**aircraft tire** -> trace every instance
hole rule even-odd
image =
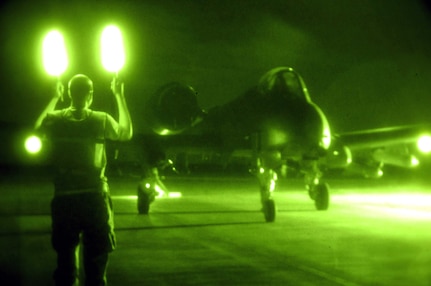
[[[266,222],[274,222],[275,220],[276,214],[276,210],[275,203],[273,199],[268,199],[270,200],[266,200],[263,205],[263,210]]]
[[[324,183],[326,184],[319,184],[315,186],[315,206],[317,210],[327,210],[329,206],[329,188],[328,184]]]
[[[150,195],[149,193],[144,191],[139,188],[138,187],[137,198],[137,205],[138,213],[141,214],[148,214],[149,212],[151,200]]]

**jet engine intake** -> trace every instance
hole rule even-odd
[[[348,167],[352,162],[352,154],[350,150],[347,146],[337,146],[334,148],[330,148],[328,151],[326,156],[320,160],[320,163],[329,169],[344,169]]]
[[[147,103],[145,116],[153,131],[160,135],[168,135],[180,133],[198,123],[204,114],[203,110],[199,106],[197,100],[196,91],[190,86],[176,82],[172,82],[165,85],[158,89],[156,93],[151,97]]]

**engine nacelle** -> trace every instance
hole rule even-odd
[[[411,168],[417,166],[419,163],[418,159],[414,156],[410,154],[405,153],[401,153],[392,151],[388,151],[384,149],[378,149],[373,152],[372,156],[375,161],[381,162],[385,164],[397,166],[407,168]]]
[[[382,169],[384,165],[381,163],[377,163],[374,165],[366,165],[353,163],[348,169],[348,172],[352,174],[357,174],[369,179],[376,179],[382,177],[384,173]]]
[[[197,92],[191,87],[177,82],[173,82],[163,86],[157,90],[155,94],[148,100],[145,111],[145,116],[149,125],[153,131],[160,135],[168,135],[180,133],[194,125],[199,121],[203,114],[203,110],[199,106],[197,100]]]

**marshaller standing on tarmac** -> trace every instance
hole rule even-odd
[[[70,107],[59,110],[54,110],[59,99],[62,95],[64,88],[61,82],[57,84],[55,95],[40,116],[35,125],[36,129],[43,133],[47,140],[51,154],[50,160],[54,173],[54,196],[51,203],[52,225],[52,244],[57,254],[57,267],[54,273],[54,278],[56,285],[74,285],[78,276],[77,263],[75,254],[82,234],[83,250],[83,261],[85,273],[85,285],[106,285],[106,272],[109,253],[114,250],[116,243],[114,231],[112,206],[107,179],[104,173],[106,165],[105,140],[130,140],[133,133],[132,121],[127,106],[124,94],[124,84],[115,77],[111,84],[111,89],[115,97],[118,107],[118,123],[112,116],[105,112],[95,111],[90,108],[93,98],[93,82],[85,75],[79,74],[72,77],[68,84],[68,93],[71,100]]]

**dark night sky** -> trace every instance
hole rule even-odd
[[[277,66],[291,66],[301,73],[307,83],[313,100],[323,108],[336,132],[403,124],[423,123],[431,120],[431,13],[422,0],[274,0],[170,1],[67,1],[53,1],[11,1],[1,5],[1,44],[2,97],[3,103],[0,121],[27,123],[33,122],[49,98],[47,94],[52,81],[44,72],[41,62],[41,41],[46,32],[54,27],[62,30],[68,46],[70,65],[63,79],[64,84],[74,73],[86,73],[96,81],[96,98],[94,108],[112,109],[112,100],[108,88],[112,76],[103,70],[99,57],[98,43],[101,30],[106,24],[115,23],[122,28],[126,42],[127,62],[122,74],[126,82],[127,97],[137,131],[143,128],[139,115],[146,98],[162,84],[175,80],[190,84],[197,90],[201,107],[207,108],[227,102],[254,84],[265,71]]]

